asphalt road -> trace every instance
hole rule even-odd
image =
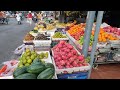
[[[13,54],[12,50],[13,51],[19,46],[23,43],[22,41],[26,33],[33,29],[35,25],[34,22],[31,26],[25,21],[27,20],[22,21],[22,25],[18,25],[16,20],[15,18],[11,18],[8,25],[4,25],[0,24],[0,64],[5,61],[7,61],[11,59],[12,59]]]

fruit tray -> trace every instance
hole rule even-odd
[[[45,61],[47,63],[53,63],[51,58],[50,53],[49,51],[37,51],[38,55],[39,54],[43,52],[44,53],[48,52],[48,58],[47,59],[43,59],[43,61]]]
[[[51,44],[51,37],[50,40],[33,40],[33,42],[35,45],[36,46],[50,46]]]
[[[77,72],[86,71],[90,70],[90,66],[91,67],[89,63],[88,62],[88,66],[77,67],[64,69],[58,69],[56,66],[55,61],[54,63],[54,58],[52,56],[53,63],[55,67],[56,74],[60,74],[65,72],[66,71],[69,73]],[[79,54],[80,54],[78,50],[74,47],[74,48],[78,53]],[[54,56],[53,49],[52,51],[52,55]]]
[[[52,56],[53,63],[55,67],[56,74],[61,74],[65,72],[66,70],[68,73],[79,72],[86,71],[90,70],[90,64],[88,62],[88,66],[77,67],[64,69],[58,69],[56,66],[55,61],[54,63],[54,58]]]

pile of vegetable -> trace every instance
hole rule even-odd
[[[32,62],[33,63],[29,66],[25,66],[16,68],[16,69],[13,73],[13,77],[16,79],[52,79],[55,74],[55,72],[54,65],[50,63],[47,63],[41,62],[41,60],[37,58]]]

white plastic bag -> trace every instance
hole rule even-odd
[[[13,60],[9,61],[3,62],[4,65],[7,65],[7,69],[3,72],[0,74],[1,77],[10,76],[12,75],[14,71],[17,67],[19,62],[18,60]]]
[[[19,55],[23,53],[21,52],[23,52],[25,48],[25,44],[23,44],[21,45],[15,49],[14,54],[19,54]]]
[[[17,60],[13,60],[9,61],[3,62],[4,65],[7,65],[7,67],[6,71],[8,71],[12,69],[17,68],[18,64],[19,61]]]

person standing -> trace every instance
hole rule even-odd
[[[32,22],[32,14],[30,10],[27,16],[28,20],[28,21],[30,24],[31,26]]]
[[[20,14],[18,11],[16,14],[16,20],[18,21],[18,25],[22,24],[21,23],[21,19]]]

